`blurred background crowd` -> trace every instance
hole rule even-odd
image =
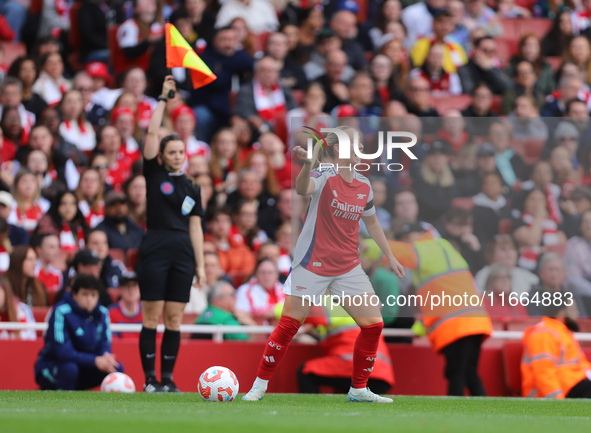
[[[306,203],[290,188],[300,168],[290,152],[294,145],[307,143],[300,127],[322,128],[349,120],[362,131],[367,154],[376,146],[376,130],[407,130],[417,134],[416,161],[396,151],[393,160],[405,166],[400,172],[371,170],[365,174],[371,179],[380,223],[393,240],[407,223],[419,223],[427,230],[452,242],[468,263],[480,290],[522,293],[573,291],[581,316],[591,313],[591,128],[591,58],[590,31],[591,1],[532,0],[383,0],[165,0],[108,1],[94,0],[1,0],[0,5],[0,273],[0,319],[14,321],[43,320],[48,308],[61,298],[76,273],[90,273],[102,279],[101,304],[111,307],[113,322],[140,323],[139,289],[132,273],[145,229],[145,184],[141,163],[142,143],[165,76],[172,72],[179,90],[167,104],[161,136],[176,132],[186,144],[185,172],[200,184],[204,209],[206,288],[193,290],[186,320],[208,323],[264,324],[274,320]],[[166,69],[163,23],[172,22],[218,78],[212,83],[195,91],[185,68]],[[496,305],[488,307],[492,317],[519,317],[542,314],[534,308],[500,308]],[[402,310],[389,326],[410,327],[415,312]],[[411,282],[387,278],[393,292],[409,293]],[[366,271],[371,275],[381,264],[366,259]]]

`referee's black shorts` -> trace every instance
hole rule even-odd
[[[142,300],[147,301],[166,301],[186,303],[189,301],[192,282],[195,274],[195,253],[188,234],[183,232],[170,231],[148,230],[142,241],[139,251],[136,269]]]

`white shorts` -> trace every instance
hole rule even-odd
[[[315,274],[311,272],[299,265],[292,269],[284,284],[283,293],[287,295],[301,297],[305,296],[311,299],[320,299],[325,295],[328,289],[331,295],[341,296],[346,295],[350,296],[368,294],[374,294],[373,288],[367,275],[359,264],[350,271],[342,275],[332,276],[323,276]]]

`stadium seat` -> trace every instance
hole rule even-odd
[[[31,0],[30,6],[29,9],[29,14],[33,15],[42,13],[43,4],[44,0]]]
[[[458,197],[453,199],[451,204],[453,208],[458,208],[470,211],[473,209],[474,205],[472,198],[468,197]]]
[[[512,320],[507,322],[506,327],[507,331],[524,331],[528,328],[535,325],[540,322],[540,317],[528,317],[526,318],[521,318]]]
[[[133,248],[126,251],[126,266],[131,269],[134,269],[137,262],[138,253],[138,249]]]
[[[301,106],[303,101],[304,95],[304,94],[303,90],[295,89],[292,90],[292,95],[297,106]]]
[[[505,343],[502,353],[503,357],[503,365],[505,376],[505,385],[513,396],[521,396],[521,373],[520,368],[522,353],[522,343],[519,341],[510,341]]]
[[[502,38],[495,38],[497,45],[497,56],[503,60],[507,65],[513,56],[517,54],[518,50],[518,40],[506,37]]]
[[[255,52],[262,51],[264,51],[267,39],[270,33],[271,32],[264,32],[262,33],[253,35],[254,39],[254,46]]]
[[[503,18],[505,19],[500,19],[500,23],[503,28],[503,37],[507,39],[514,40],[518,40],[519,34],[515,26],[515,19],[511,18]]]
[[[82,2],[77,2],[72,5],[69,12],[70,22],[70,29],[68,35],[68,41],[72,49],[72,53],[69,54],[68,58],[68,62],[72,70],[76,72],[84,69],[85,64],[80,61],[81,40],[78,15]]]
[[[545,246],[546,253],[547,252],[552,252],[564,257],[566,247],[566,243],[562,243],[564,244],[553,245],[549,245]]]
[[[518,39],[524,35],[529,33],[533,33],[537,35],[542,40],[550,30],[553,25],[553,20],[549,19],[541,18],[522,18],[513,20],[514,22],[515,30]]]
[[[120,249],[109,249],[109,255],[110,255],[112,259],[121,261],[122,263],[126,264],[126,255],[124,250]]]
[[[524,141],[524,153],[523,157],[526,164],[532,164],[540,159],[545,144],[545,140],[535,139],[529,139]]]
[[[501,219],[499,222],[499,229],[498,227],[499,234],[503,235],[510,234],[511,232],[512,220],[507,218],[508,219]]]
[[[431,101],[433,108],[441,114],[449,109],[454,109],[463,110],[471,104],[472,98],[470,95],[450,95],[452,96],[438,97],[432,97]]]
[[[501,105],[503,97],[502,95],[493,95],[492,104],[490,110],[498,114],[501,114]]]
[[[556,72],[559,68],[563,62],[563,60],[561,57],[555,56],[557,57],[552,56],[550,57],[546,57],[546,61],[551,65],[553,72]]]
[[[536,2],[536,0],[516,0],[516,5],[524,8],[531,11]]]
[[[199,314],[191,313],[185,313],[183,316],[182,320],[182,324],[194,324],[194,323],[199,316]],[[183,339],[187,339],[191,338],[191,333],[181,333],[181,338]]]
[[[3,64],[6,66],[10,66],[15,59],[21,56],[26,56],[27,53],[25,44],[18,42],[5,42],[1,42],[4,53],[4,57]]]
[[[120,298],[120,289],[118,288],[108,288],[107,291],[113,303],[117,303]]]
[[[34,319],[35,317],[35,322],[40,323],[41,323],[45,322],[51,307],[41,307],[37,306],[39,307],[32,307],[31,309],[33,313]]]

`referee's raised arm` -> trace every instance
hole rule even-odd
[[[161,126],[167,98],[170,90],[176,91],[176,84],[172,75],[165,76],[161,96],[158,100],[157,106],[151,118],[145,143],[143,154],[144,158],[148,160],[155,158],[158,155],[159,149],[158,135],[160,126]]]

